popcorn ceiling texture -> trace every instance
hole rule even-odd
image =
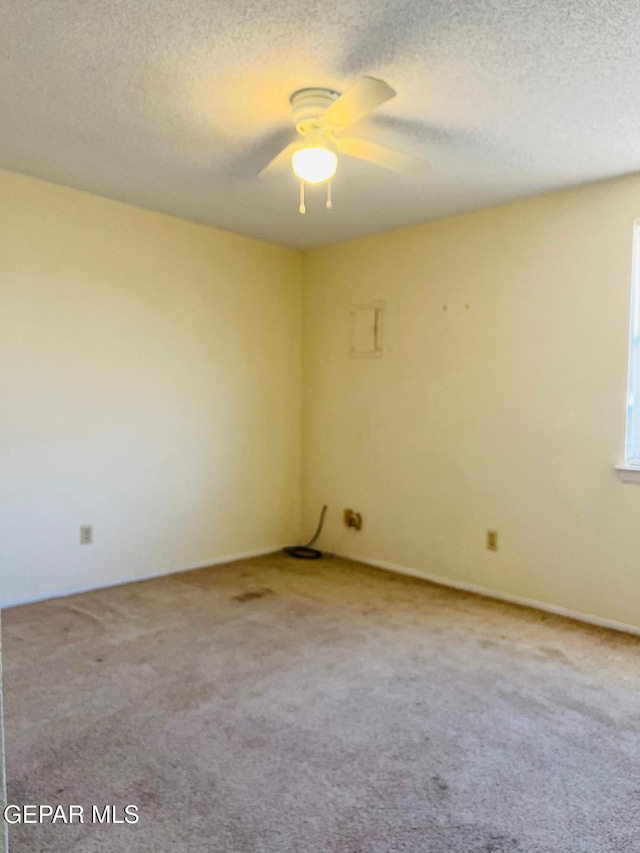
[[[553,189],[636,171],[640,166],[640,52],[637,48],[638,15],[636,2],[616,0],[435,0],[428,2],[377,0],[237,0],[132,0],[44,2],[37,0],[9,0],[4,4],[0,43],[1,100],[0,163],[2,167],[300,249],[377,232]],[[343,90],[364,74],[382,77],[398,91],[398,97],[357,128],[361,135],[429,157],[433,172],[418,182],[342,157],[334,187],[335,210],[325,211],[322,189],[310,193],[307,217],[298,216],[294,176],[258,180],[257,171],[290,139],[289,94],[297,88],[314,84]]]
[[[10,831],[12,853],[165,853],[389,853],[629,853],[640,850],[638,783],[640,744],[638,638],[596,629],[332,558],[310,564],[276,555],[16,608],[4,613],[9,802],[69,804],[138,804],[141,822],[134,826],[17,826]]]

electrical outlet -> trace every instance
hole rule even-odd
[[[81,525],[80,528],[80,544],[92,544],[92,525]]]
[[[487,530],[486,541],[486,549],[493,551],[498,551],[498,535],[497,531],[491,530]]]

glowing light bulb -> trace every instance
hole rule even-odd
[[[300,148],[292,155],[292,168],[297,177],[308,183],[315,184],[328,180],[334,176],[336,172],[338,159],[335,153],[327,148],[318,146]]]

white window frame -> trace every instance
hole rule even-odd
[[[632,264],[631,295],[629,333],[628,368],[626,407],[626,423],[624,464],[615,466],[622,479],[640,483],[640,288],[640,218],[636,218],[633,223]]]

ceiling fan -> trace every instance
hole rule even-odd
[[[367,140],[345,135],[345,131],[356,122],[395,96],[396,92],[384,81],[366,75],[343,94],[327,88],[314,87],[297,90],[290,97],[292,117],[297,133],[302,137],[289,144],[261,171],[261,175],[279,174],[291,167],[300,181],[300,213],[305,213],[304,192],[305,183],[317,184],[327,182],[328,189],[326,207],[332,208],[331,181],[337,170],[339,154],[344,154],[413,177],[420,177],[428,171],[429,165],[425,159],[392,149]]]

